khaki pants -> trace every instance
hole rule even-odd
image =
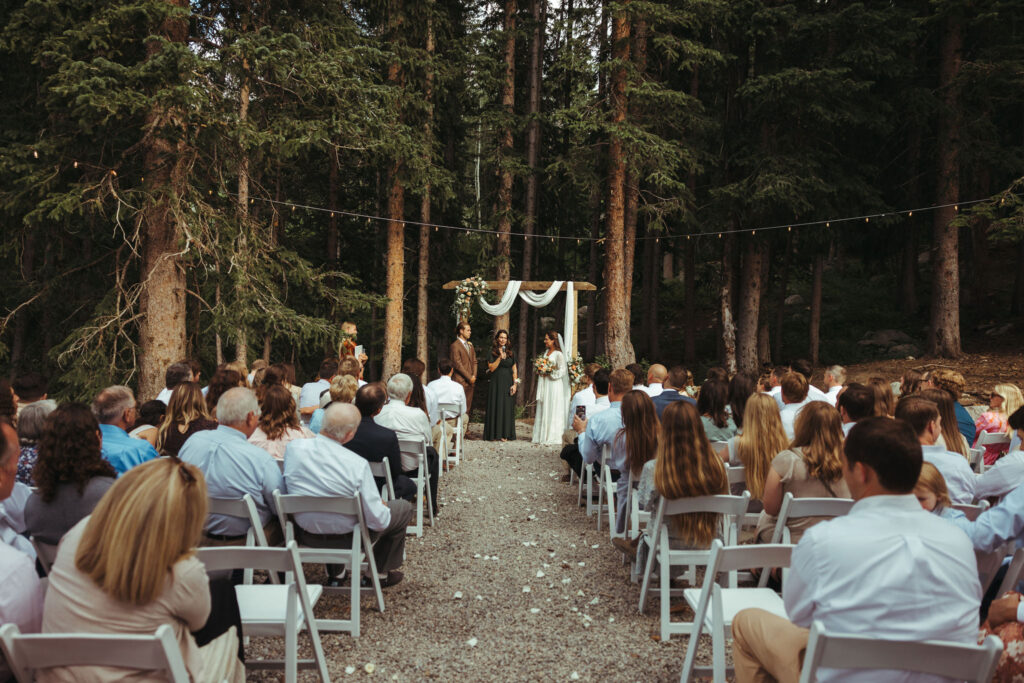
[[[734,618],[731,629],[734,643],[733,654],[736,682],[741,683],[795,683],[799,680],[803,658],[806,650],[809,634],[808,629],[796,626],[786,619],[761,609],[753,608],[740,611]]]
[[[434,429],[432,433],[434,440],[435,446],[442,457],[446,455],[454,450],[454,441],[456,432],[457,418],[449,418],[443,420]],[[464,413],[462,416],[463,424],[463,437],[468,429],[469,419],[469,415]]]

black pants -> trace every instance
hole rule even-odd
[[[560,454],[560,458],[565,461],[577,476],[581,478],[581,472],[583,460],[578,447],[578,439],[563,448]]]
[[[439,454],[433,446],[427,446],[427,468],[430,479],[429,484],[432,502],[433,502],[433,513],[435,517],[438,513],[438,503],[437,492],[439,472]],[[404,471],[403,474],[411,478],[417,477],[419,473],[419,469],[417,468],[412,470]],[[398,492],[396,487],[396,495],[400,495]]]
[[[208,620],[204,626],[193,633],[197,646],[202,647],[228,631],[231,626],[235,626],[239,645],[238,657],[240,661],[245,662],[242,626],[237,598],[235,591],[235,586],[231,579],[226,577],[210,578],[209,585],[211,600],[211,611]]]

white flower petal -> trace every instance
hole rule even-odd
[[[474,637],[469,639],[466,643],[469,647],[475,647],[478,643],[478,638]]]

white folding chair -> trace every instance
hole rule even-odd
[[[1008,448],[1011,442],[1011,436],[1003,432],[986,432],[980,434],[976,445],[983,448],[987,446],[997,446]]]
[[[417,493],[415,505],[416,521],[414,525],[409,526],[408,533],[414,534],[418,537],[422,537],[423,533],[424,514],[423,510],[425,498],[431,527],[434,527],[433,504],[429,482],[430,477],[427,465],[427,444],[422,440],[415,440],[399,439],[399,446],[402,454],[416,458],[418,463],[418,475],[414,480],[417,486]]]
[[[686,683],[695,675],[706,676],[709,670],[713,672],[713,680],[717,683],[725,683],[727,670],[725,656],[726,639],[731,637],[731,624],[736,614],[743,609],[759,608],[785,618],[786,614],[782,598],[773,590],[761,587],[751,588],[722,588],[718,576],[753,567],[763,567],[762,575],[767,574],[770,567],[789,567],[793,545],[768,544],[725,547],[717,538],[712,544],[702,589],[691,588],[684,590],[684,597],[695,613],[680,681]],[[701,632],[706,629],[712,637],[712,667],[698,667],[695,663]]]
[[[728,450],[728,441],[712,441],[711,445],[715,453],[721,457],[722,452]]]
[[[586,516],[589,517],[595,513],[599,508],[599,504],[595,505],[593,501],[593,488],[594,484],[593,469],[593,465],[585,462],[581,464],[581,472],[582,476],[579,480],[578,497],[578,502],[583,501],[585,495],[585,508]],[[603,459],[608,447],[604,447],[602,453],[602,461]]]
[[[1024,572],[1024,548],[1018,548],[1015,552],[1002,581],[996,595],[997,598],[1003,596],[1009,591],[1015,590],[1020,581],[1022,572]]]
[[[727,464],[726,469],[730,487],[735,484],[741,484],[746,485],[745,476],[745,468],[742,466],[728,466]]]
[[[981,500],[978,504],[974,505],[966,504],[952,504],[951,507],[964,513],[965,517],[970,521],[975,521],[981,514],[991,506],[987,500]]]
[[[617,532],[617,512],[615,499],[616,489],[616,484],[612,479],[612,471],[607,465],[607,457],[609,453],[607,447],[602,450],[601,458],[600,479],[597,512],[597,530],[601,529],[602,510],[607,506],[607,512],[610,536],[612,538],[625,536]]]
[[[444,436],[444,450],[439,452],[444,464],[449,464],[453,462],[456,466],[460,463],[463,451],[463,441],[464,427],[462,409],[457,403],[439,403],[438,407],[441,417],[442,432]],[[449,415],[455,415],[454,456],[448,456],[452,447],[448,431],[451,427],[445,419]]]
[[[383,457],[381,462],[368,462],[373,477],[385,479],[385,485],[381,490],[382,501],[395,500],[396,498],[393,480],[391,474],[388,457]]]
[[[792,542],[788,525],[792,520],[810,517],[839,517],[848,514],[855,501],[845,498],[795,498],[792,493],[787,492],[784,497],[771,540],[771,544],[788,544]],[[757,584],[761,587],[767,586],[768,572],[763,572]]]
[[[985,468],[984,459],[985,448],[981,447],[969,448],[969,463],[972,470],[977,473],[980,474],[984,473]]]
[[[1014,544],[1012,541],[1001,545],[991,552],[986,553],[976,549],[975,553],[982,593],[986,593],[995,579],[1006,558],[1014,553]]]
[[[292,539],[285,548],[253,548],[230,546],[207,547],[197,550],[197,556],[206,566],[208,572],[241,568],[268,570],[271,574],[283,572],[290,577],[283,585],[259,584],[235,586],[243,632],[248,637],[285,637],[285,657],[281,660],[248,660],[246,668],[284,669],[286,683],[295,683],[299,668],[316,668],[322,681],[329,683],[329,674],[316,620],[313,614],[313,607],[322,595],[323,586],[306,584],[297,545]],[[314,660],[298,660],[298,633],[304,628],[308,629],[314,652]]]
[[[246,534],[245,546],[268,547],[263,525],[254,502],[250,494],[246,494],[240,499],[226,499],[208,498],[208,515],[215,514],[243,519],[249,522],[250,526]],[[253,569],[245,569],[243,582],[251,585],[253,578]],[[273,573],[270,578],[276,583],[278,578]]]
[[[816,680],[819,669],[894,670],[930,674],[968,683],[988,683],[992,679],[1003,649],[1002,640],[990,634],[981,645],[935,641],[901,641],[885,640],[862,635],[828,634],[820,620],[812,624],[803,661],[800,683],[811,683]]]
[[[0,644],[9,667],[19,683],[29,683],[35,680],[34,671],[54,667],[89,666],[107,666],[157,672],[163,672],[163,676],[174,683],[189,683],[190,679],[178,643],[171,626],[167,624],[160,625],[153,635],[126,635],[71,633],[65,634],[21,634],[17,625],[9,623],[0,627]]]
[[[746,511],[749,501],[749,491],[740,496],[706,496],[669,500],[661,499],[646,535],[639,542],[648,546],[648,554],[643,576],[639,604],[639,612],[644,613],[656,556],[659,564],[660,622],[661,640],[666,643],[673,634],[691,634],[694,623],[670,621],[670,598],[684,593],[680,590],[671,588],[671,566],[685,565],[689,567],[686,578],[691,585],[696,581],[696,566],[708,564],[711,549],[693,549],[679,550],[670,548],[669,531],[666,518],[676,514],[711,513],[722,515],[725,541],[729,545],[734,545],[737,541],[740,520]],[[735,583],[735,574],[729,578],[731,583]]]
[[[29,540],[36,552],[37,558],[45,574],[49,575],[52,565],[56,558],[58,546],[46,543],[39,540],[32,536]]]
[[[376,567],[372,543],[363,515],[361,499],[358,493],[353,497],[328,497],[293,495],[284,495],[275,490],[274,497],[286,543],[296,541],[294,515],[304,513],[321,513],[338,514],[356,517],[357,526],[353,528],[351,548],[315,548],[299,545],[299,554],[303,563],[345,564],[350,574],[349,598],[350,602],[350,618],[346,620],[317,619],[317,625],[320,630],[328,632],[350,632],[354,638],[360,635],[360,578],[364,566],[370,575],[372,588],[367,588],[375,593],[379,609],[384,612],[384,602]]]

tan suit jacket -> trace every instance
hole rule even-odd
[[[477,359],[475,349],[472,345],[466,346],[460,339],[456,339],[449,347],[449,359],[454,368],[453,379],[464,388],[466,396],[467,410],[471,415],[474,385],[468,381],[477,376]]]

